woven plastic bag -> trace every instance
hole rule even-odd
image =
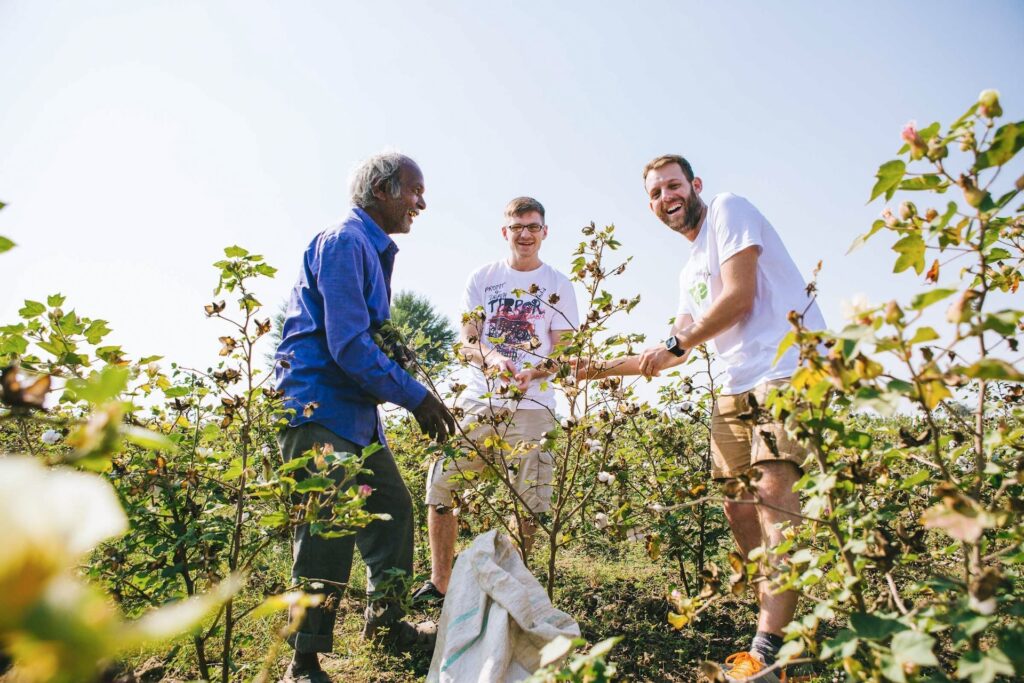
[[[516,683],[530,676],[540,665],[540,649],[557,636],[580,637],[579,627],[571,616],[553,607],[545,590],[524,564],[509,537],[492,530],[477,537],[469,548],[460,553],[454,567],[439,624],[436,645],[427,679],[427,683]]]

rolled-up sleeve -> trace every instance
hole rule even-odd
[[[373,340],[370,332],[371,318],[367,300],[368,295],[384,297],[380,303],[386,310],[387,302],[386,294],[378,291],[378,279],[382,281],[378,257],[363,240],[342,234],[335,239],[325,241],[319,254],[319,263],[313,264],[317,273],[317,288],[323,300],[325,329],[329,351],[340,369],[366,392],[383,402],[391,402],[411,411],[416,409],[426,396],[427,390],[396,363],[385,355]]]

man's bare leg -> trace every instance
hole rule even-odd
[[[759,547],[762,541],[761,523],[753,495],[745,492],[735,501],[725,501],[724,506],[725,514],[741,555],[746,558],[753,549]],[[756,583],[755,593],[759,606],[763,604],[762,599],[763,583]]]
[[[447,592],[452,570],[457,532],[457,521],[454,514],[449,510],[442,514],[438,513],[436,506],[428,505],[427,509],[428,535],[431,558],[431,581],[442,594]]]
[[[799,469],[790,461],[764,462],[756,466],[763,473],[757,483],[759,496],[762,502],[773,507],[755,506],[758,512],[761,539],[768,549],[784,541],[783,531],[776,526],[784,522],[797,526],[800,522],[800,505],[799,494],[793,491],[793,486],[801,476]],[[795,613],[798,595],[794,590],[777,594],[765,589],[761,594],[758,630],[782,636],[784,626],[789,623]]]

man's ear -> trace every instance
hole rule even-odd
[[[694,177],[694,178],[691,184],[695,192],[699,194],[703,188],[703,183],[701,177]]]

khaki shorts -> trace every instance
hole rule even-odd
[[[765,398],[771,389],[788,386],[789,378],[766,381],[746,392],[733,395],[720,395],[716,401],[711,420],[711,445],[713,461],[712,476],[716,479],[734,478],[759,463],[782,460],[793,462],[800,469],[809,450],[787,434],[781,421],[764,424],[755,424],[752,419],[740,419],[740,415],[752,412],[748,397],[753,396],[759,406],[763,407]],[[766,441],[765,434],[774,441],[778,455],[774,453]]]
[[[518,467],[513,484],[529,510],[537,514],[549,511],[552,493],[553,456],[538,446],[545,433],[553,429],[556,424],[551,413],[543,409],[521,409],[513,412],[511,422],[497,425],[505,443],[512,449],[502,453],[492,448],[484,448],[484,441],[495,434],[495,426],[479,419],[484,416],[491,416],[492,410],[487,406],[465,407],[465,416],[460,422],[461,428],[487,458],[482,457],[470,446],[468,450],[469,457],[457,460],[440,459],[431,464],[427,479],[426,504],[434,506],[451,506],[454,492],[471,484],[461,477],[464,472],[481,472],[488,466],[487,459],[500,466],[500,454],[507,464]],[[497,409],[492,413],[509,414],[508,410]],[[467,448],[464,439],[461,447]]]

